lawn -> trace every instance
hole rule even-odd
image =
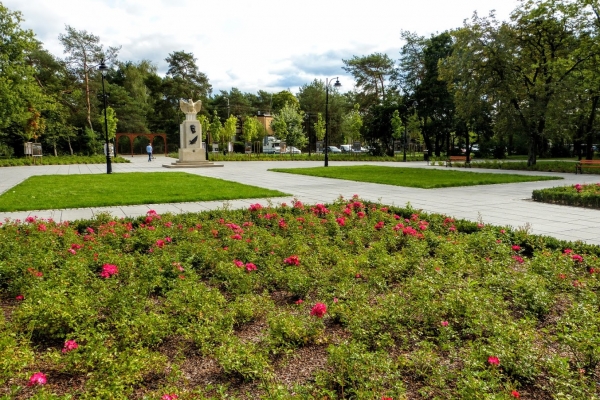
[[[160,173],[129,173],[115,174],[59,175],[33,176],[9,190],[0,196],[0,211],[16,211],[91,207],[148,204],[257,198],[285,196],[285,193],[227,181],[179,172],[164,172]]]
[[[563,179],[559,177],[514,175],[508,174],[496,174],[454,171],[447,171],[435,169],[419,168],[404,168],[364,165],[366,166],[345,166],[327,167],[276,169],[270,169],[270,171],[356,181],[428,189],[448,187],[494,184]]]
[[[596,399],[600,394],[600,314],[597,309],[600,286],[599,247],[531,235],[524,229],[514,230],[426,214],[410,208],[393,208],[355,198],[311,206],[296,203],[274,207],[255,204],[244,210],[220,210],[197,214],[159,215],[150,210],[146,216],[120,219],[102,215],[92,220],[59,223],[30,217],[23,221],[4,222],[0,235],[0,395],[1,399],[146,399],[150,400],[285,399]]]

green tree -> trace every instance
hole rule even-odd
[[[345,65],[343,69],[353,75],[355,79],[357,89],[367,101],[364,102],[363,106],[367,106],[378,102],[384,99],[390,83],[390,80],[394,74],[395,68],[394,62],[386,54],[380,53],[375,53],[365,56],[354,56],[348,60],[343,60]]]
[[[121,47],[109,47],[105,49],[100,42],[100,38],[84,30],[80,31],[75,30],[72,26],[66,25],[66,34],[59,34],[59,40],[64,48],[64,53],[67,54],[65,61],[68,66],[77,77],[84,90],[85,94],[86,118],[89,129],[93,131],[92,117],[92,110],[93,106],[91,98],[92,85],[89,79],[93,76],[97,76],[97,67],[103,59],[108,64],[114,63]]]
[[[280,111],[274,115],[271,126],[275,134],[280,140],[285,141],[287,146],[293,146],[299,148],[303,148],[307,141],[303,127],[304,113],[298,110],[297,106],[286,103]]]
[[[27,124],[38,110],[43,108],[43,103],[47,102],[35,78],[35,70],[27,61],[27,57],[38,48],[32,31],[23,29],[19,26],[23,20],[20,12],[12,12],[0,3],[0,35],[2,39],[0,47],[0,105],[0,131],[6,139],[6,129],[10,127],[19,136],[27,135],[23,130],[28,126]]]
[[[106,110],[106,121],[108,125],[108,139],[114,139],[117,131],[117,125],[119,120],[116,116],[115,110],[112,107],[108,106]],[[101,125],[103,137],[105,137],[106,133],[106,126],[104,118],[104,111],[98,117],[97,122]]]
[[[316,138],[320,141],[324,139],[325,133],[325,121],[321,113],[317,113],[317,121],[313,124]]]
[[[361,115],[359,111],[359,104],[357,103],[351,111],[344,116],[342,123],[342,133],[346,143],[349,143],[360,140],[360,132],[363,125],[363,120]]]
[[[211,143],[220,143],[222,144],[225,140],[224,128],[217,114],[216,109],[213,114],[212,121],[210,125],[209,132],[211,136]]]
[[[299,107],[299,100],[289,91],[285,90],[277,93],[273,95],[272,101],[273,107],[273,111],[271,112],[277,113],[287,104],[288,104],[294,107]]]
[[[205,100],[210,93],[212,89],[207,77],[204,73],[200,72],[196,63],[197,60],[192,53],[187,53],[184,51],[176,51],[168,55],[166,60],[169,65],[166,76],[170,81],[171,90],[178,98],[190,98],[196,100],[200,99]]]
[[[262,124],[259,122],[257,117],[254,116],[245,118],[243,125],[243,137],[245,142],[250,143],[254,140],[259,138],[260,133],[262,129]]]
[[[235,138],[237,128],[237,124],[238,120],[236,116],[230,115],[225,122],[223,126],[224,140],[224,142],[233,142]]]
[[[203,136],[202,140],[207,140],[207,135],[210,128],[210,122],[209,118],[205,115],[200,114],[202,115],[197,115],[197,119],[200,123],[202,131]]]

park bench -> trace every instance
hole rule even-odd
[[[447,167],[451,167],[452,166],[452,162],[463,162],[468,166],[470,167],[472,165],[469,163],[471,162],[467,163],[467,157],[465,156],[449,156],[449,157],[446,161],[446,165]]]
[[[583,168],[600,168],[600,160],[580,160],[575,166],[575,171],[576,175],[579,172],[583,174]]]

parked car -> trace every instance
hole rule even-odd
[[[290,147],[286,147],[285,153],[288,154],[301,154],[301,150],[293,146],[288,146]]]
[[[342,153],[351,152],[352,150],[352,146],[350,145],[340,145],[340,149]]]
[[[329,146],[328,149],[329,153],[340,153],[342,152],[338,147],[334,146]]]

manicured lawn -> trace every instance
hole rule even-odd
[[[179,172],[166,172],[162,173],[131,173],[117,174],[63,175],[33,176],[0,196],[0,211],[17,211],[127,205],[239,199],[285,196],[285,193],[227,181]]]
[[[558,177],[513,175],[505,174],[495,174],[455,171],[446,171],[434,169],[418,168],[402,168],[378,166],[366,166],[328,167],[281,169],[271,169],[270,171],[356,181],[429,189],[436,188],[506,183],[527,182],[533,181],[563,179]]]

